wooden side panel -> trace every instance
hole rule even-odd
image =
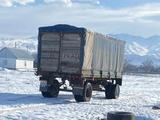
[[[60,39],[60,34],[58,33],[44,33],[41,38],[42,45],[40,46],[42,46],[41,49],[41,70],[44,71],[56,71],[58,70],[59,56]]]
[[[80,52],[81,38],[79,34],[67,33],[66,32],[63,36],[61,43],[61,71],[65,73],[79,73],[80,71]]]

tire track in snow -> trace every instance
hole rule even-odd
[[[39,103],[39,101],[42,101],[38,98],[36,97],[38,96],[29,95],[25,95],[27,96],[15,97],[11,98],[7,99],[7,98],[3,100],[6,101],[6,105],[8,103],[12,105],[12,104],[16,103],[14,102],[20,103],[14,106],[9,106],[9,107],[5,109],[1,108],[0,111],[0,115],[4,114],[5,113],[15,112],[23,110],[32,110],[40,108],[46,105],[46,104],[42,102],[43,103]],[[29,104],[30,101],[34,102],[31,104]],[[20,104],[24,104],[23,106]],[[37,104],[36,102],[37,100]],[[29,105],[26,105],[27,104]]]
[[[39,97],[31,95],[26,96],[28,95],[21,97],[15,97],[8,99],[7,98],[4,100],[8,100],[6,102],[6,104],[14,104],[15,102],[18,103],[19,103],[19,104],[12,106],[7,106],[9,107],[5,109],[1,108],[0,109],[0,115],[7,113],[20,111],[27,110],[34,110],[32,111],[36,110],[43,109],[43,106],[45,109],[46,104],[49,104],[47,103],[52,104],[52,103],[55,104],[64,104],[69,103],[72,101],[64,100],[61,98],[56,98],[55,100],[53,99],[41,99],[41,97],[37,96]],[[30,102],[31,100],[31,104]]]
[[[39,108],[41,108],[45,106],[45,104],[40,104],[42,105],[38,104],[40,105],[31,105],[27,106],[15,107],[13,109],[13,107],[1,110],[0,111],[0,115],[7,113],[20,111],[23,110],[35,110]]]

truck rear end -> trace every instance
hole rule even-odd
[[[51,72],[51,73],[60,74],[80,74],[81,70],[80,63],[80,56],[83,31],[82,30],[78,31],[74,31],[70,30],[63,28],[65,29],[59,28],[59,30],[57,25],[57,28],[55,27],[52,29],[51,30],[46,27],[47,28],[44,27],[39,29],[39,39],[38,58],[38,70],[41,74],[45,74],[47,71],[47,74]]]

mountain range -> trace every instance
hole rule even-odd
[[[126,34],[113,34],[109,36],[111,36],[118,39],[126,41],[125,52],[125,59],[128,59],[132,64],[139,65],[146,60],[150,59],[151,60],[157,65],[157,64],[160,65],[160,36],[153,36],[146,38],[143,37]],[[36,53],[37,51],[37,37],[20,38],[16,38],[12,37],[6,38],[0,37],[0,48],[7,47],[14,47],[27,50],[31,52],[32,53]]]
[[[129,60],[130,62],[134,64],[138,64],[138,65],[145,61],[145,60],[149,60],[148,59],[153,61],[155,65],[156,64],[160,64],[160,36],[157,36],[157,35],[146,38],[138,36],[131,35],[127,34],[118,34],[114,35],[111,35],[111,36],[116,38],[122,40],[126,41],[125,52],[125,58]]]

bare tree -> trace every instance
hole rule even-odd
[[[128,59],[124,59],[124,65],[123,66],[124,72],[127,72],[127,69],[129,65],[130,64]]]
[[[132,60],[125,59],[124,62],[124,72],[127,73],[133,73],[137,72],[137,66],[132,64],[131,61]]]
[[[150,59],[146,59],[142,64],[141,68],[142,66],[142,68],[145,73],[153,73],[154,71],[154,65],[152,60]]]

